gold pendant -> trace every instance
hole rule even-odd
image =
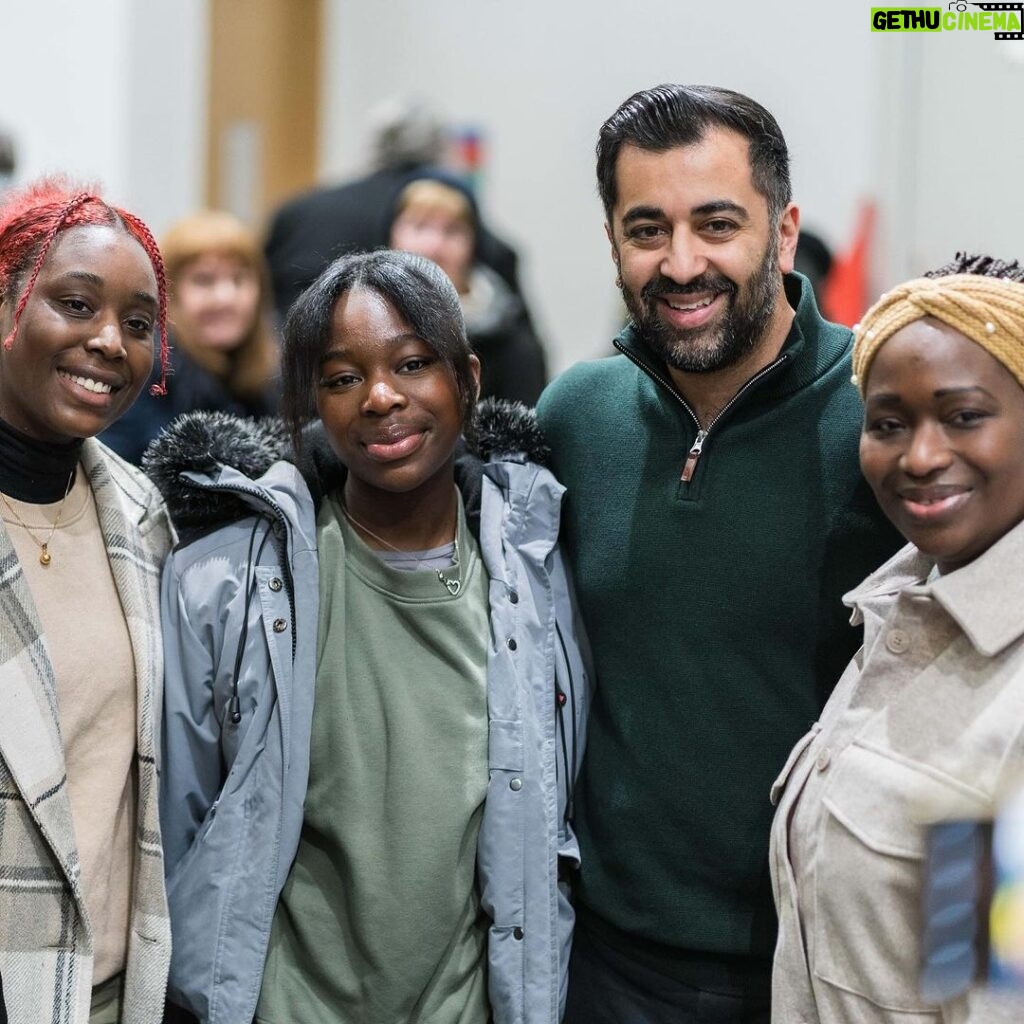
[[[50,564],[52,559],[47,549],[47,545],[45,543],[41,548],[39,559],[41,565],[46,566]]]

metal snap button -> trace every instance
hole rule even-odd
[[[284,632],[287,628],[287,621],[282,618],[274,619],[273,630],[278,633]]]
[[[507,640],[507,646],[509,650],[514,651],[517,649],[517,643],[514,637],[509,637]]]
[[[513,778],[509,784],[509,788],[513,791],[517,792],[521,790],[523,784],[521,778]]]
[[[518,603],[519,599],[519,596],[517,591],[513,589],[509,593],[509,599],[510,603],[514,605]]]
[[[274,577],[269,582],[269,589],[275,592],[279,592],[283,588],[283,583],[280,578]]]

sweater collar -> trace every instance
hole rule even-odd
[[[1024,635],[1024,621],[1019,612],[1024,603],[1024,523],[1020,523],[973,561],[951,573],[929,580],[935,563],[912,545],[908,545],[842,600],[854,609],[853,620],[855,624],[863,619],[865,611],[876,611],[884,617],[884,610],[877,606],[889,603],[894,595],[905,592],[913,596],[933,598],[955,620],[976,650],[986,657],[992,657]]]
[[[69,490],[81,453],[83,442],[81,438],[58,444],[38,440],[9,425],[6,421],[0,420],[0,491],[22,502],[45,504],[60,501]]]
[[[818,378],[846,355],[852,342],[852,334],[849,329],[824,320],[817,308],[812,287],[806,277],[796,272],[784,276],[785,295],[795,314],[790,330],[780,352],[783,362],[756,385],[758,394],[771,398],[780,398],[797,391]],[[663,360],[653,353],[641,338],[636,327],[631,321],[614,340],[615,346],[662,386],[677,394]]]

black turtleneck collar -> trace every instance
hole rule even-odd
[[[60,444],[39,441],[19,431],[0,419],[0,491],[16,500],[36,504],[49,504],[60,501],[68,491],[72,476],[79,461],[83,438]]]

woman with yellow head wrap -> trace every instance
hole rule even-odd
[[[944,323],[979,345],[1010,370],[1024,387],[1024,268],[985,257],[960,257],[958,261],[920,278],[909,281],[883,294],[854,329],[855,343],[853,354],[854,380],[864,396],[868,369],[881,346],[903,328],[918,320],[931,317]],[[972,270],[958,268],[971,265]]]
[[[773,1022],[1020,1022],[1024,1011],[984,988],[974,932],[985,923],[975,905],[974,874],[969,862],[943,902],[940,883],[925,901],[928,824],[950,818],[988,819],[1024,762],[1024,269],[986,257],[959,257],[953,264],[885,293],[855,328],[854,380],[866,402],[860,464],[884,511],[911,543],[844,599],[864,628],[864,645],[839,682],[818,721],[796,747],[775,786],[771,862],[780,928],[774,968]]]

